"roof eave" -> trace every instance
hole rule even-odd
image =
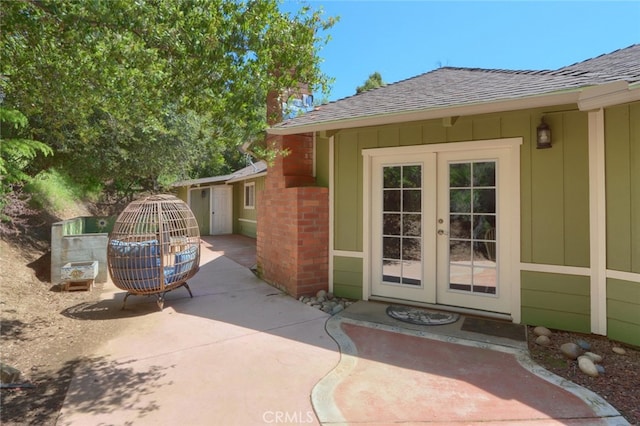
[[[243,181],[251,179],[260,177],[268,175],[266,171],[263,172],[261,172],[254,174],[238,177],[227,180],[226,183],[231,183]]]
[[[231,175],[224,175],[220,176],[204,178],[187,180],[185,180],[176,182],[170,185],[173,187],[196,186],[206,184],[211,184],[220,182],[224,183],[233,176]]]
[[[624,81],[614,81],[614,82],[587,88],[581,92],[578,102],[578,106],[580,110],[585,111],[593,110],[621,104],[628,103],[640,100],[640,81],[630,84]]]
[[[383,125],[442,118],[456,116],[464,116],[553,106],[577,103],[582,89],[571,90],[536,96],[455,106],[442,108],[432,108],[396,113],[384,114],[323,122],[319,123],[287,127],[278,127],[266,129],[269,135],[289,135],[294,134]]]

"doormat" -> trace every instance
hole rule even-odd
[[[388,316],[401,321],[417,325],[442,325],[452,323],[459,319],[459,314],[446,312],[433,311],[404,306],[392,305],[386,308],[386,311]]]
[[[510,339],[518,341],[526,341],[526,337],[525,326],[517,324],[474,317],[466,317],[461,328],[461,330]]]

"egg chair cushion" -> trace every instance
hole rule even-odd
[[[113,278],[129,288],[141,290],[150,289],[154,289],[160,287],[159,281],[161,262],[159,254],[159,245],[157,240],[151,240],[139,242],[131,242],[116,240],[111,240],[110,245],[111,252],[110,257],[111,261]]]
[[[165,267],[165,279],[166,283],[172,283],[183,279],[192,269],[196,260],[198,250],[198,246],[192,246],[175,254],[175,263],[170,272]]]

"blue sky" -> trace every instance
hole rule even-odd
[[[372,72],[379,71],[386,83],[393,83],[444,66],[508,69],[554,69],[619,49],[640,42],[640,1],[418,1],[315,1],[307,1],[314,9],[323,8],[325,16],[340,16],[340,21],[328,32],[333,39],[320,51],[323,72],[336,79],[328,100],[335,100],[355,94],[355,89],[365,81]],[[286,11],[298,10],[300,3],[295,0],[286,0],[282,7]]]

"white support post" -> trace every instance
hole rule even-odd
[[[600,109],[588,112],[589,148],[589,195],[590,229],[590,296],[591,332],[595,334],[607,335],[607,326],[606,257],[606,198],[605,175],[605,146],[604,123],[604,109]]]

